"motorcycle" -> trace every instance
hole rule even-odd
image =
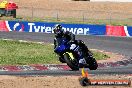
[[[73,70],[79,70],[79,59],[82,57],[84,57],[83,54],[84,53],[80,46],[73,41],[74,42],[69,42],[64,38],[65,39],[61,39],[59,44],[58,47],[55,48],[54,51],[56,53],[60,56],[59,60],[61,61],[59,62],[66,63],[67,63],[68,66]],[[86,67],[87,69],[87,67],[91,70],[96,70],[98,66],[97,62],[93,56],[92,52],[88,50],[87,57],[85,57],[86,63],[87,64],[83,67]],[[82,41],[81,39],[81,43],[85,43]]]

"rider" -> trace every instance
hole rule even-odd
[[[72,32],[66,31],[63,30],[61,25],[59,24],[57,24],[55,25],[53,30],[55,35],[54,42],[54,49],[58,46],[60,42],[58,42],[62,39],[60,38],[65,38],[69,41],[67,42],[74,42],[82,47],[84,48],[82,49],[84,52],[88,52],[87,46],[83,43],[82,43],[81,39],[80,41],[75,40],[75,36]],[[80,68],[84,66],[85,63],[86,65],[86,62],[84,58],[81,58],[79,61],[79,66]],[[61,58],[61,57],[62,56],[58,57]]]

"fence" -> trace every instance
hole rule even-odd
[[[29,19],[41,21],[52,21],[69,22],[77,23],[79,22],[86,23],[105,24],[119,24],[117,25],[121,24],[121,25],[123,24],[128,25],[132,25],[132,11],[128,12],[129,11],[125,12],[124,10],[124,12],[108,11],[94,11],[86,10],[88,11],[80,10],[56,10],[58,9],[54,10],[41,8],[25,7],[19,7],[19,9],[17,11],[17,15],[18,17],[22,17],[24,19]]]

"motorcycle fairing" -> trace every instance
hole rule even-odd
[[[66,52],[70,57],[73,61],[74,59],[73,53],[69,52]]]

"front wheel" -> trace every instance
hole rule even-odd
[[[61,57],[59,57],[59,61],[62,63],[66,63],[64,59]]]
[[[79,70],[77,59],[76,61],[75,58],[73,60],[73,54],[71,53],[65,53],[64,56],[64,58],[68,66],[73,70]],[[72,55],[72,56],[71,57],[71,55]]]

